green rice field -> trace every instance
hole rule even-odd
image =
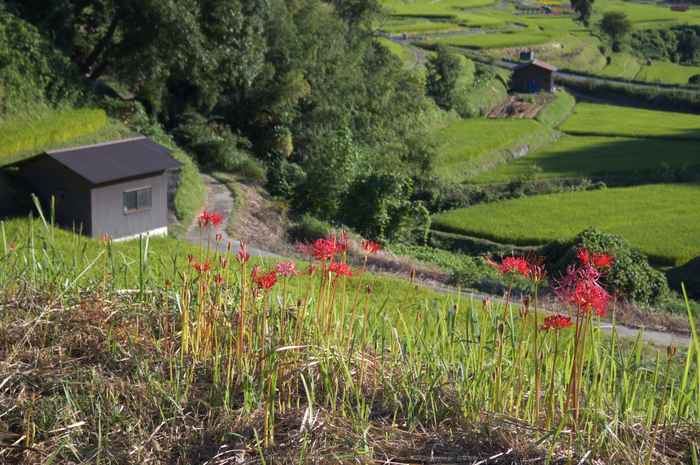
[[[457,47],[461,47],[475,49],[493,49],[539,45],[549,43],[553,37],[537,34],[514,34],[504,33],[502,34],[478,34],[455,37],[440,39],[434,42]]]
[[[647,110],[613,106],[582,103],[575,107],[572,114],[559,128],[568,134],[609,136],[655,138],[690,140],[700,140],[700,115],[695,115]]]
[[[436,139],[442,142],[438,149],[437,167],[449,169],[450,165],[471,159],[485,152],[502,147],[519,138],[533,131],[539,127],[540,123],[527,119],[501,119],[469,118],[457,122],[442,130],[437,134]]]
[[[393,15],[400,16],[407,16],[432,18],[460,19],[465,15],[461,13],[462,10],[485,6],[494,4],[494,0],[443,0],[439,2],[435,2],[432,0],[416,0],[412,2],[405,2],[401,0],[385,0],[382,4],[384,10]]]
[[[642,67],[638,59],[632,56],[628,53],[624,52],[625,53],[611,53],[611,62],[601,71],[596,74],[607,77],[630,79],[635,79],[637,75]]]
[[[668,84],[687,84],[689,78],[700,73],[700,67],[696,66],[685,66],[673,63],[667,62],[654,61],[651,66],[646,65],[642,66],[636,78],[639,80],[653,81]]]
[[[443,32],[461,29],[459,25],[453,23],[431,22],[417,22],[419,23],[408,24],[404,24],[389,26],[385,26],[381,27],[380,32],[391,34],[400,34],[404,32],[409,33]]]
[[[556,178],[566,178],[627,172],[661,170],[664,164],[671,168],[678,168],[684,166],[700,166],[700,158],[697,151],[697,142],[691,141],[652,139],[638,139],[613,137],[565,136],[555,143],[535,151],[506,165],[502,165],[493,170],[479,175],[468,181],[475,183],[505,182],[527,173],[532,166],[536,165],[543,170],[541,177]]]
[[[700,244],[697,226],[700,222],[700,184],[696,183],[664,184],[536,196],[493,203],[480,204],[476,206],[458,210],[437,218],[434,225],[440,230],[489,239],[503,243],[523,245],[543,244],[559,238],[573,237],[584,229],[593,226],[605,232],[621,235],[629,241],[632,247],[639,249],[656,262],[672,265],[681,265],[700,254]]]

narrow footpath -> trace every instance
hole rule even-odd
[[[204,208],[209,211],[215,210],[223,213],[226,221],[230,217],[235,205],[233,193],[228,189],[226,185],[207,174],[201,173],[202,178],[208,185],[207,203]],[[667,332],[644,330],[643,335],[644,342],[662,346],[666,346],[672,343],[680,347],[688,347],[690,343],[690,336]],[[451,288],[423,283],[416,283],[421,286],[443,294],[450,294],[454,295],[461,294],[462,298],[472,298],[480,301],[487,298],[493,302],[505,303],[504,297],[469,291],[461,291]],[[232,243],[232,255],[240,251],[239,240],[229,237],[225,226],[216,231],[223,234],[220,249],[227,247],[228,243]],[[248,244],[248,251],[252,257],[262,257],[285,258],[262,248]],[[189,242],[198,245],[200,244],[200,232],[196,219],[189,229],[184,239]],[[636,338],[641,330],[617,324],[616,329],[619,336],[624,337]],[[606,333],[611,334],[613,329],[612,324],[605,322],[601,324],[601,330]],[[546,311],[543,306],[542,311]]]
[[[233,256],[240,251],[240,240],[232,238],[228,235],[226,225],[233,211],[235,203],[233,193],[229,190],[225,184],[217,180],[208,174],[201,173],[201,176],[207,185],[207,201],[204,208],[208,211],[219,211],[224,217],[224,224],[214,232],[222,234],[222,240],[219,246],[219,250],[225,250],[230,242],[232,247],[231,252]],[[198,245],[200,244],[200,231],[197,220],[196,218],[190,226],[186,235],[183,239],[188,242]],[[251,257],[264,257],[283,258],[282,256],[252,245],[248,245],[248,251]],[[216,243],[212,241],[212,248],[216,248]]]

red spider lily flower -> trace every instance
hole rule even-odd
[[[611,266],[614,260],[607,252],[600,254],[593,254],[591,261],[592,265],[597,269],[605,268]]]
[[[530,271],[530,279],[537,284],[541,283],[545,278],[547,274],[546,269],[545,271],[544,265],[540,264],[536,264],[531,266]]]
[[[348,247],[348,240],[349,240],[347,231],[343,230],[341,233],[341,237],[340,242],[338,245],[339,252],[343,254],[347,253]]]
[[[318,267],[317,266],[310,263],[308,269],[308,274],[309,276],[313,276],[314,272],[316,271]]]
[[[109,238],[108,234],[105,234],[101,235],[101,240],[103,244],[106,244],[108,242]]]
[[[345,264],[331,261],[328,271],[336,274],[334,279],[337,280],[339,276],[346,276],[350,279],[353,275],[353,272],[349,266]]]
[[[228,259],[224,259],[223,256],[219,256],[220,264],[221,268],[225,270],[227,269],[229,262],[229,260]]]
[[[202,264],[195,262],[194,261],[191,266],[200,273],[200,274],[211,270],[211,266],[209,262],[206,262]]]
[[[15,243],[9,243],[9,247],[10,251],[13,251],[15,249],[16,245]]]
[[[375,254],[380,250],[380,244],[374,242],[370,239],[366,238],[368,239],[363,239],[361,243],[363,248],[366,255]]]
[[[371,285],[368,284],[365,289],[366,294],[369,295],[373,292],[372,291]]]
[[[562,301],[570,305],[578,307],[582,314],[592,315],[607,316],[607,307],[613,298],[597,281],[581,280],[571,287],[567,289],[557,288],[555,291]]]
[[[416,276],[416,272],[415,269],[412,269],[410,273],[410,278],[412,282],[414,280]]]
[[[574,325],[570,317],[566,317],[562,315],[553,315],[544,319],[544,325],[539,329],[542,331],[546,331],[553,330],[558,331],[564,328]]]
[[[215,274],[217,275],[214,275],[213,279],[216,284],[221,285],[221,284],[223,280],[222,276],[219,274]]]
[[[527,256],[516,257],[512,254],[511,256],[501,257],[501,264],[496,263],[489,255],[484,257],[488,263],[499,271],[499,275],[503,276],[509,272],[518,273],[527,278],[529,276],[531,269],[531,257]]]
[[[222,238],[222,233],[217,233],[215,236],[216,242],[217,244],[221,242]]]
[[[265,290],[269,290],[277,284],[277,275],[275,271],[271,271],[260,273],[256,271],[255,276],[253,280],[258,287]]]
[[[249,253],[247,251],[247,243],[243,241],[240,241],[240,251],[236,254],[236,258],[239,263],[244,264],[242,263],[247,263],[250,257]]]
[[[203,209],[198,216],[197,221],[198,219],[198,224],[200,229],[204,229],[210,222],[210,213]]]
[[[194,255],[190,253],[188,256],[188,260],[191,265],[194,261]]]
[[[582,263],[586,265],[590,264],[590,255],[588,250],[584,248],[578,248],[575,250],[575,254],[578,260]]]
[[[319,261],[323,261],[329,259],[338,254],[340,250],[335,238],[330,237],[326,239],[318,239],[312,244],[298,244],[299,248],[305,253]]]
[[[283,262],[276,262],[276,273],[279,275],[283,275],[286,277],[296,276],[300,273],[295,270],[295,262],[289,262],[285,263]]]
[[[171,286],[171,281],[170,283],[169,279],[166,278],[165,280],[165,284],[166,288]]]
[[[51,284],[50,287],[50,292],[53,293],[56,291],[57,287],[55,284]]]
[[[224,218],[225,214],[224,216],[223,212],[215,211],[209,214],[209,224],[214,227],[218,227],[222,225]]]
[[[230,252],[232,247],[232,243],[229,241],[227,244],[227,251]]]

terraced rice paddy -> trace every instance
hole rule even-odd
[[[700,222],[700,183],[681,184],[666,184],[536,196],[494,203],[483,204],[449,213],[436,219],[435,224],[441,230],[494,240],[501,243],[527,245],[543,244],[559,238],[573,237],[587,227],[594,226],[605,232],[623,235],[633,247],[641,250],[657,262],[673,265],[680,265],[700,254],[700,245],[697,226]]]
[[[700,166],[700,159],[697,152],[697,142],[655,139],[638,139],[613,137],[565,136],[556,143],[535,151],[519,159],[473,178],[468,181],[475,183],[505,182],[527,173],[534,164],[543,170],[541,176],[549,178],[575,178],[584,176],[617,173],[646,172],[671,168],[679,168],[683,166]]]
[[[700,140],[700,115],[694,115],[656,111],[613,106],[581,103],[575,107],[572,115],[560,126],[561,130],[569,134],[607,136],[658,138],[686,140]]]
[[[520,47],[545,44],[551,41],[553,37],[537,34],[475,34],[471,35],[441,39],[435,42],[456,47],[461,47],[473,49],[496,49],[516,47]]]
[[[384,26],[380,28],[380,32],[390,34],[413,33],[442,32],[452,31],[461,29],[458,24],[437,22],[418,22],[420,23],[394,25],[390,26]]]
[[[525,119],[495,119],[471,118],[456,122],[438,133],[437,140],[442,142],[438,149],[439,156],[437,162],[437,167],[448,169],[450,165],[468,160],[488,151],[502,147],[519,138],[535,130],[541,125],[537,121]]]
[[[638,59],[632,56],[628,53],[613,53],[611,56],[611,62],[601,71],[597,73],[599,76],[627,79],[635,79],[642,67]]]
[[[636,78],[639,80],[643,80],[663,83],[668,84],[687,84],[690,77],[700,74],[700,67],[696,66],[685,66],[673,63],[656,61],[650,66],[645,64],[641,69]]]
[[[459,19],[463,17],[463,11],[478,7],[488,6],[494,4],[494,0],[443,0],[439,2],[435,2],[432,0],[418,0],[411,2],[405,2],[401,0],[385,0],[382,4],[383,9],[393,15],[400,16],[406,16],[430,18]]]

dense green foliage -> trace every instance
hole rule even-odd
[[[30,122],[23,121],[18,124],[8,124],[0,127],[0,159],[17,152],[75,138],[99,130],[107,121],[107,116],[103,110],[78,109],[57,113],[36,121]]]
[[[441,107],[450,108],[453,93],[458,81],[462,68],[460,59],[457,55],[450,53],[446,46],[437,46],[435,55],[430,57],[426,67],[426,91]]]
[[[632,250],[626,240],[619,236],[602,232],[595,228],[588,228],[576,236],[570,239],[561,239],[548,244],[538,252],[547,258],[549,271],[552,276],[563,276],[566,272],[566,267],[576,261],[576,249],[581,248],[586,249],[593,253],[601,253],[606,252],[614,257],[614,261],[602,282],[610,286],[610,291],[615,293],[619,298],[646,304],[654,304],[667,297],[670,291],[664,275],[650,266],[645,256]]]
[[[686,140],[700,140],[700,116],[622,107],[610,106],[584,103],[578,105],[574,108],[573,113],[559,128],[566,133],[582,135],[615,136],[673,139]]]
[[[669,28],[658,28],[637,30],[632,33],[629,38],[629,42],[631,47],[647,57],[671,61],[676,63],[681,62],[692,63],[696,62],[699,57],[700,51],[700,37],[698,37],[699,26],[677,26]]]
[[[587,27],[589,26],[591,14],[593,13],[593,9],[592,5],[594,2],[594,0],[571,0],[571,7],[574,12],[578,15],[577,20],[583,23]]]
[[[600,23],[600,28],[610,39],[613,43],[622,39],[632,30],[633,26],[632,22],[628,18],[624,11],[616,10],[611,10],[605,12]]]
[[[570,237],[591,226],[624,237],[634,249],[640,250],[654,262],[672,265],[681,265],[700,253],[696,226],[700,221],[700,183],[648,185],[638,187],[609,189],[535,196],[476,206],[458,210],[437,218],[433,223],[441,230],[490,239],[498,242],[525,245],[543,244],[564,237]]]

